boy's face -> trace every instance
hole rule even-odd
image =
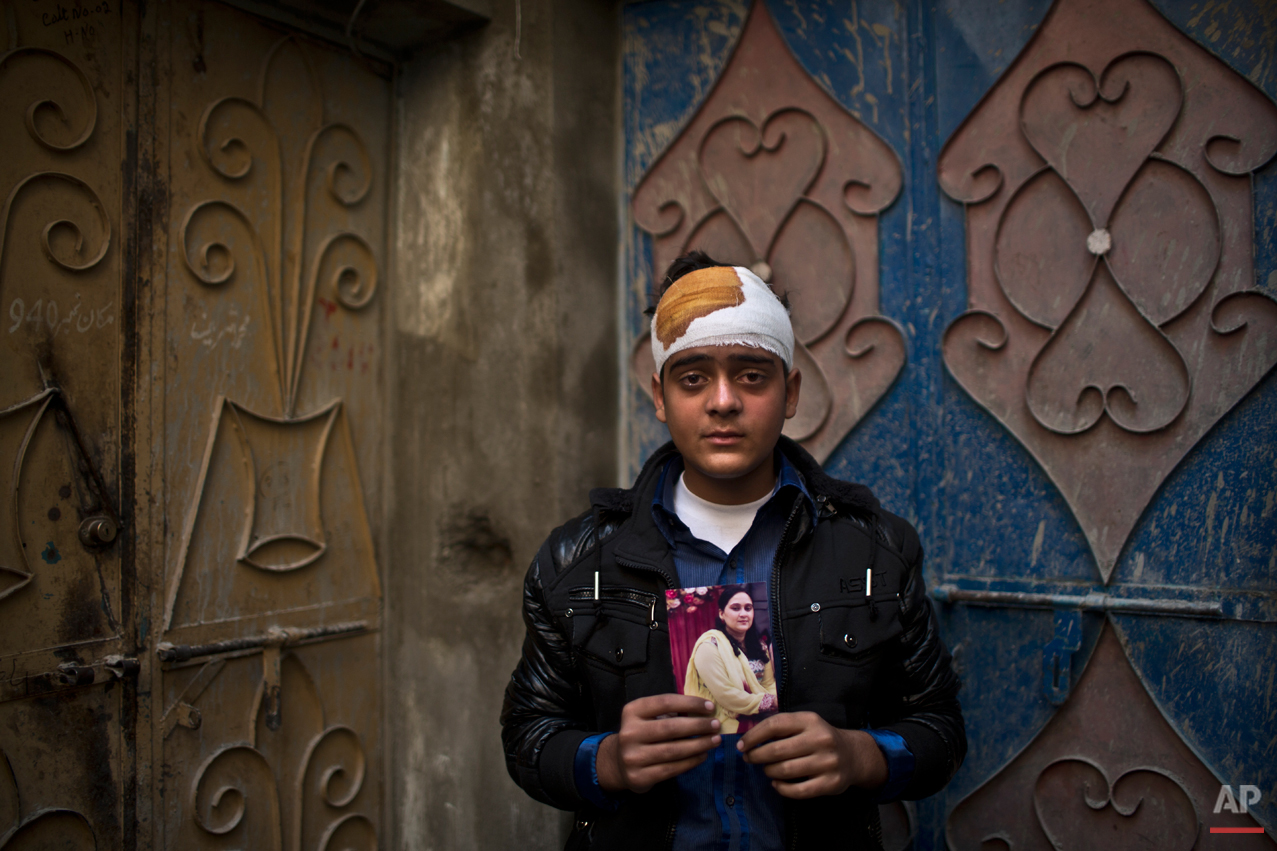
[[[771,481],[771,458],[786,419],[796,415],[802,374],[796,369],[786,374],[778,356],[757,347],[735,345],[694,347],[678,353],[666,363],[664,382],[655,373],[651,378],[656,417],[668,426],[672,439],[684,459],[688,472],[725,484],[757,472],[766,463],[766,478]],[[759,498],[742,493],[741,503]]]

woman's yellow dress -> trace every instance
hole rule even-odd
[[[729,639],[721,630],[713,629],[702,634],[693,647],[686,671],[683,693],[713,701],[717,707],[715,717],[720,721],[722,734],[734,734],[738,732],[740,716],[754,715],[758,712],[765,694],[777,695],[773,661],[767,661],[760,678],[753,672],[746,657],[735,653]]]

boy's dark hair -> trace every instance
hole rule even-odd
[[[669,266],[663,278],[655,295],[655,301],[659,303],[660,299],[673,283],[682,277],[696,270],[732,265],[714,260],[706,252],[699,250],[693,250],[676,258]],[[790,306],[787,293],[777,295],[782,305],[788,310]],[[656,310],[656,304],[654,303],[645,310],[644,314],[650,317],[654,315]]]

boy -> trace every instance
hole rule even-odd
[[[590,511],[552,532],[529,568],[524,591],[525,646],[507,691],[501,719],[508,768],[515,781],[535,799],[578,813],[568,849],[873,849],[881,846],[877,802],[932,795],[947,783],[965,756],[966,742],[954,674],[923,584],[919,539],[908,522],[882,510],[868,488],[831,479],[803,449],[780,434],[785,420],[796,413],[803,376],[793,366],[794,337],[787,310],[769,287],[747,269],[720,265],[697,251],[672,264],[652,319],[653,395],[657,418],[667,425],[672,440],[651,456],[631,489],[595,489]],[[668,589],[766,581],[780,712],[739,735],[721,735],[713,702],[677,694],[663,600]]]

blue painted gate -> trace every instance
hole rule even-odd
[[[1277,380],[1270,369],[1277,356],[1277,169],[1270,113],[1277,93],[1277,11],[1267,2],[1021,0],[927,2],[774,0],[764,10],[816,95],[794,82],[798,107],[825,129],[825,167],[854,171],[871,142],[890,150],[874,180],[847,177],[844,210],[812,184],[796,203],[853,247],[855,294],[847,297],[845,355],[813,333],[809,355],[828,383],[824,410],[806,428],[830,472],[872,486],[886,507],[915,522],[927,551],[927,579],[964,681],[962,699],[971,745],[967,761],[945,792],[910,809],[914,848],[1119,847],[1098,837],[1162,831],[1165,848],[1269,847],[1277,816]],[[623,298],[636,373],[641,373],[652,267],[686,244],[746,245],[753,226],[731,206],[747,195],[715,189],[704,158],[710,117],[749,113],[723,93],[752,10],[743,2],[648,0],[624,10]],[[638,380],[622,394],[630,469],[666,438]],[[1132,119],[1123,138],[1103,136],[1102,120],[1139,105],[1166,130],[1132,156]],[[1064,162],[1054,120],[1064,113],[1104,154],[1089,165]],[[798,269],[774,233],[743,262]],[[769,135],[764,121],[759,138],[769,155],[800,137]],[[1073,284],[1048,278],[1075,261],[1089,270]],[[1210,827],[1259,825],[1269,836],[1215,834]],[[855,151],[836,162],[838,140],[868,130]],[[677,195],[689,169],[710,185]],[[848,131],[833,116],[826,95],[855,120]],[[1074,106],[1047,97],[1059,78]],[[714,224],[725,209],[741,230]],[[1193,126],[1215,127],[1192,143]]]

